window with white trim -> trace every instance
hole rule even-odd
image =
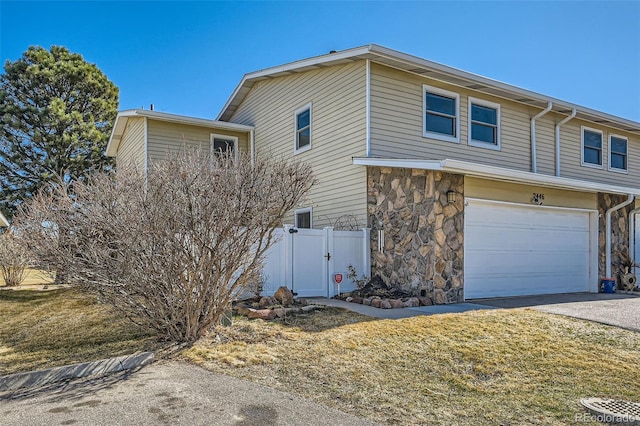
[[[582,165],[586,166],[602,168],[603,138],[603,132],[599,130],[586,127],[581,127]]]
[[[214,155],[229,154],[234,156],[237,151],[237,144],[238,138],[224,135],[215,134],[211,134],[211,153]]]
[[[427,85],[423,85],[423,103],[424,115],[423,136],[446,141],[459,143],[459,101],[460,95],[456,93],[433,87]]]
[[[295,219],[295,228],[301,228],[312,229],[312,208],[303,208],[301,209],[296,209],[294,213]]]
[[[312,104],[310,103],[295,111],[294,115],[295,125],[295,138],[294,153],[298,153],[303,152],[311,148],[312,122],[311,124],[312,116]]]
[[[500,150],[500,104],[469,97],[468,132],[468,144],[474,146]]]
[[[616,171],[622,171],[626,172],[628,169],[628,155],[627,151],[628,147],[628,139],[624,137],[615,135],[609,135],[609,169]]]

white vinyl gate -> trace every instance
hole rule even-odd
[[[281,286],[286,286],[300,297],[331,297],[340,292],[347,292],[355,289],[354,283],[346,277],[349,265],[353,265],[359,275],[370,275],[370,247],[369,228],[358,231],[339,231],[327,226],[323,229],[301,229],[286,225],[275,232],[277,240],[267,253],[264,264],[265,281],[263,295],[271,295]],[[336,284],[333,276],[337,273],[342,273],[344,278],[341,284]]]

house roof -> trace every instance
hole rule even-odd
[[[640,122],[618,117],[575,104],[514,86],[394,50],[374,44],[368,45],[310,58],[245,74],[241,81],[216,119],[225,121],[230,119],[256,82],[283,76],[336,65],[345,64],[360,60],[369,59],[374,62],[462,87],[543,109],[547,107],[549,102],[553,103],[552,111],[569,115],[573,109],[577,110],[577,118],[640,135]]]
[[[586,192],[602,192],[640,196],[640,188],[620,186],[576,179],[523,171],[451,159],[436,160],[402,159],[367,157],[355,157],[351,160],[354,165],[401,168],[409,168],[441,171],[469,176],[509,182],[521,183]]]
[[[0,228],[3,227],[9,227],[9,223],[8,221],[2,213],[0,211]]]
[[[216,129],[231,131],[247,132],[252,131],[255,127],[246,125],[193,117],[141,109],[121,110],[117,115],[115,122],[106,150],[106,156],[115,156],[125,130],[128,119],[135,117],[142,117],[149,118],[160,121],[191,125]]]

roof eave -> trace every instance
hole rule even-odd
[[[495,80],[434,62],[375,44],[364,46],[293,62],[283,65],[269,68],[244,75],[241,81],[225,104],[217,119],[225,121],[230,119],[235,111],[235,107],[241,103],[255,81],[297,71],[299,72],[308,68],[326,66],[346,60],[356,60],[368,58],[388,66],[395,66],[399,69],[439,80],[437,76],[428,76],[432,73],[449,76],[451,81],[444,79],[442,81],[463,87],[493,96],[501,97],[512,101],[539,108],[545,108],[550,100],[553,104],[553,112],[569,114],[573,109],[578,110],[578,118],[627,132],[640,135],[640,122],[634,121],[595,110]]]
[[[147,118],[160,121],[197,126],[229,131],[248,132],[255,130],[253,126],[227,122],[180,115],[141,109],[135,109],[131,110],[126,110],[119,112],[116,118],[112,132],[105,152],[107,156],[115,157],[125,129],[127,121],[130,117],[138,117]]]

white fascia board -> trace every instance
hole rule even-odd
[[[105,150],[105,155],[111,157],[115,157],[125,128],[126,128],[126,123],[128,119],[127,113],[131,111],[122,111],[117,114],[107,146]]]
[[[180,115],[148,110],[132,110],[123,112],[126,113],[134,112],[132,115],[140,117],[145,117],[161,121],[192,125],[233,131],[248,132],[255,129],[253,126],[227,122]]]
[[[405,168],[411,168],[429,170],[442,170],[442,161],[438,160],[399,159],[367,157],[353,157],[351,162],[355,165],[358,165],[380,167]]]
[[[441,171],[463,175],[524,184],[537,185],[584,192],[597,192],[640,195],[640,188],[618,186],[574,179],[521,171],[457,160],[448,159],[440,160],[398,159],[354,157],[351,162],[355,165],[402,168],[410,168]]]

